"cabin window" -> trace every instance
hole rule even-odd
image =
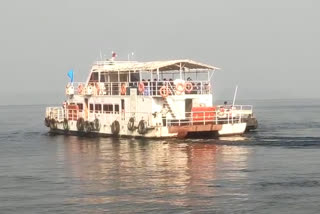
[[[140,81],[139,73],[131,73],[130,76],[131,82],[136,82]]]
[[[100,82],[106,82],[105,79],[105,75],[100,75]]]
[[[101,113],[102,108],[101,110],[101,104],[95,104],[95,112],[97,113]]]
[[[118,74],[116,73],[110,73],[109,78],[110,78],[110,82],[118,82]]]
[[[120,74],[120,82],[128,82],[128,74]]]
[[[91,104],[89,106],[89,111],[92,113],[94,110],[94,106],[95,105]]]
[[[105,113],[109,113],[107,114],[113,113],[113,105],[111,104],[104,104],[103,107],[103,112]]]
[[[100,82],[108,82],[108,74],[105,72],[101,72],[100,75]]]
[[[77,104],[80,112],[84,111],[83,110],[83,104],[81,103],[79,103]]]
[[[118,114],[119,112],[119,104],[115,104],[115,113]]]
[[[98,72],[92,72],[92,74],[91,74],[89,82],[98,82]]]

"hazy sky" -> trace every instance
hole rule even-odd
[[[99,1],[61,0],[50,1],[42,0],[0,0],[0,66],[1,78],[0,91],[1,105],[21,103],[58,103],[64,100],[64,89],[68,79],[66,75],[70,68],[75,68],[75,81],[84,81],[91,65],[99,56],[100,51],[109,57],[112,50],[118,53],[118,59],[126,59],[129,52],[134,51],[136,60],[144,61],[166,59],[189,58],[220,67],[224,70],[215,73],[215,99],[231,99],[235,85],[239,85],[239,99],[320,98],[320,66],[319,62],[320,52],[320,3],[315,0],[232,0],[181,1],[167,0],[156,1],[146,0],[111,1],[103,0]]]

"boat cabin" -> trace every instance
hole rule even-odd
[[[142,62],[126,61],[101,61],[97,62],[93,65],[85,86],[77,86],[81,88],[85,87],[92,86],[91,90],[86,91],[95,95],[130,95],[130,88],[138,88],[138,95],[151,96],[165,96],[187,94],[210,94],[210,81],[214,71],[219,68],[189,60],[171,60],[169,61]],[[77,90],[78,92],[85,93],[83,90]],[[159,89],[163,88],[162,91]]]

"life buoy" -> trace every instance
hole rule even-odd
[[[77,130],[82,132],[83,130],[84,132],[84,123],[85,123],[83,118],[79,118],[77,121],[76,127],[77,125]]]
[[[69,127],[68,120],[65,118],[63,122],[63,127],[66,132],[69,131]]]
[[[185,84],[182,82],[178,82],[176,85],[176,91],[182,92],[181,93],[185,91]]]
[[[189,93],[193,90],[193,86],[191,82],[186,82],[185,85],[185,91]]]
[[[140,120],[139,124],[138,125],[138,133],[141,134],[145,134],[147,131],[147,125],[145,120]]]
[[[140,82],[138,86],[138,91],[141,93],[143,93],[145,89],[145,87],[143,82]]]
[[[94,121],[94,130],[99,131],[101,126],[100,125],[99,119],[97,117]]]
[[[129,120],[127,125],[128,129],[128,130],[133,131],[134,129],[134,124],[135,120],[132,116]]]
[[[118,135],[120,131],[120,123],[116,120],[112,123],[111,127],[111,131],[113,135]]]
[[[57,129],[57,121],[56,123],[55,119],[51,119],[50,121],[50,125],[49,125],[51,130],[53,130]]]
[[[78,88],[77,89],[78,94],[82,94],[83,92],[83,84],[79,84]]]
[[[226,117],[224,108],[220,108],[218,113],[216,114],[220,117]]]
[[[92,127],[89,121],[86,121],[84,124],[84,132],[87,133],[88,133],[92,131]]]
[[[44,121],[44,123],[46,127],[50,127],[50,120],[47,116]]]
[[[126,95],[126,87],[124,83],[123,83],[121,87],[121,95]]]
[[[164,98],[168,97],[169,93],[169,88],[166,86],[162,86],[160,89],[160,95]]]

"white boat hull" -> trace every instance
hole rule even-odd
[[[127,124],[123,123],[120,123],[120,129],[119,134],[113,134],[111,128],[111,124],[101,124],[100,131],[94,130],[88,132],[82,131],[78,131],[77,126],[77,121],[68,121],[68,129],[65,129],[63,122],[57,123],[55,128],[50,130],[51,133],[65,134],[84,135],[97,135],[104,136],[129,137],[152,138],[182,138],[186,137],[190,133],[197,133],[199,138],[201,138],[203,132],[204,136],[206,136],[209,134],[215,136],[222,136],[239,135],[244,133],[246,128],[246,123],[226,124],[222,124],[217,128],[212,128],[211,131],[203,130],[204,131],[199,130],[195,132],[191,131],[183,131],[182,136],[179,131],[175,132],[169,131],[172,130],[168,127],[159,126],[152,128],[148,128],[146,134],[140,134],[137,129],[131,131],[127,129]],[[195,129],[199,129],[192,126],[187,127],[183,127],[184,130],[192,128]]]
[[[243,134],[245,132],[246,128],[246,123],[237,123],[233,124],[225,124],[223,125],[221,130],[219,131],[218,132],[219,136],[232,135]]]

